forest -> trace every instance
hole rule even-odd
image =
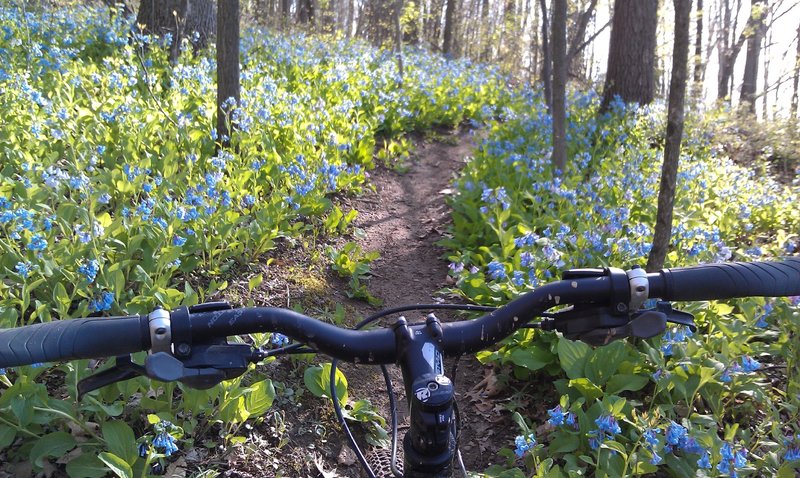
[[[97,0],[0,0],[0,476],[139,477],[366,476],[339,423],[346,423],[378,476],[395,476],[387,464],[394,432],[417,431],[410,383],[397,365],[386,368],[387,386],[376,367],[363,363],[335,365],[312,334],[299,344],[302,327],[268,330],[191,343],[178,315],[212,313],[228,306],[284,308],[347,329],[403,304],[433,304],[371,328],[390,327],[401,345],[401,326],[471,319],[540,290],[572,270],[660,269],[784,260],[790,266],[800,258],[800,3],[795,0]],[[790,274],[773,288],[791,293],[669,303],[653,297],[624,313],[627,322],[651,310],[695,320],[667,324],[657,333],[599,344],[540,326],[566,316],[558,297],[539,327],[522,327],[484,350],[444,362],[443,386],[455,382],[457,475],[494,477],[641,476],[797,476],[800,463],[800,280]],[[102,338],[87,331],[128,320],[147,344],[124,332]],[[163,346],[163,312],[172,311],[172,335]],[[435,310],[448,302],[473,311]],[[78,351],[88,343],[104,354]]]

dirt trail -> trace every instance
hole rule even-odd
[[[381,167],[371,173],[370,184],[374,185],[375,191],[353,200],[351,205],[360,212],[354,224],[365,232],[357,242],[365,251],[378,251],[381,257],[372,264],[372,276],[368,288],[373,295],[384,301],[379,308],[372,308],[361,302],[354,307],[365,316],[378,310],[408,304],[437,302],[437,292],[447,286],[448,262],[442,258],[446,251],[436,244],[447,230],[450,212],[445,200],[453,179],[475,147],[471,131],[450,134],[441,141],[417,141],[416,160],[405,174]],[[463,357],[459,363],[456,380],[457,395],[462,417],[462,450],[467,469],[482,470],[496,457],[499,436],[506,438],[508,426],[499,424],[509,420],[494,402],[486,397],[485,369],[472,357]],[[354,396],[367,397],[376,405],[388,411],[385,387],[376,367],[362,367],[344,366]],[[402,432],[405,416],[405,400],[399,368],[391,367]],[[338,473],[359,476],[357,466],[343,471],[339,462]],[[418,321],[425,312],[410,312],[405,314],[409,321]],[[448,320],[449,313],[436,313],[443,320]],[[448,362],[448,374],[452,374],[452,365]]]

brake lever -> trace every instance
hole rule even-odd
[[[552,326],[548,327],[562,332],[564,336],[572,340],[580,340],[592,346],[606,345],[612,341],[629,337],[650,338],[659,335],[665,331],[668,322],[688,326],[694,332],[696,328],[693,315],[673,308],[670,302],[657,302],[656,308],[641,310],[628,315],[613,314],[608,307],[575,307],[563,310],[553,314]]]
[[[250,363],[258,361],[258,355],[250,345],[223,342],[211,344],[195,344],[188,356],[184,358],[177,358],[168,352],[159,352],[148,355],[143,366],[133,362],[130,355],[116,357],[114,366],[96,373],[79,381],[77,385],[79,401],[87,393],[112,384],[142,376],[161,381],[179,381],[192,388],[199,389],[208,389],[223,381],[238,377],[246,371]]]
[[[137,377],[146,375],[145,369],[140,365],[133,363],[130,355],[115,357],[115,364],[111,367],[91,375],[79,381],[77,385],[78,400],[81,400],[84,395],[90,392],[115,383],[132,379]]]

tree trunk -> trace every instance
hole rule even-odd
[[[488,18],[489,14],[489,0],[482,0],[481,13],[481,25],[482,31],[481,38],[482,48],[480,60],[487,63],[491,58],[492,47],[491,42],[492,30],[491,30]]]
[[[447,3],[445,13],[445,21],[442,52],[446,55],[451,55],[454,48],[454,29],[456,17],[456,6],[457,0],[447,0]]]
[[[597,4],[597,0],[590,0],[588,7],[579,16],[574,35],[570,40],[569,47],[567,54],[567,65],[570,67],[577,56],[587,45],[584,41],[586,33],[586,29],[590,20],[593,16]]]
[[[609,51],[608,64],[601,110],[603,112],[607,111],[612,101],[617,95],[626,103],[636,102],[641,105],[648,104],[652,101],[655,93],[655,56],[658,0],[615,0]]]
[[[790,118],[798,118],[798,103],[800,103],[800,92],[798,91],[800,88],[800,24],[797,30],[797,35],[796,39],[797,43],[793,80],[793,92],[790,109]]]
[[[697,6],[695,10],[696,20],[696,29],[694,50],[693,83],[694,92],[693,96],[698,99],[702,99],[703,83],[703,71],[704,69],[702,51],[703,31],[703,0],[697,0]]]
[[[673,210],[684,120],[684,104],[686,89],[689,42],[689,29],[692,0],[674,0],[675,18],[675,34],[673,50],[673,63],[670,83],[666,140],[659,193],[657,219],[654,233],[653,246],[650,252],[646,268],[648,272],[655,272],[663,267],[669,244],[672,227]]]
[[[198,38],[194,45],[195,50],[205,47],[209,38],[214,34],[216,27],[216,13],[213,0],[142,0],[137,15],[136,24],[144,26],[142,33],[155,35],[161,37],[168,34],[173,38],[170,47],[170,60],[173,64],[177,62],[180,51],[181,40],[187,35],[192,35],[197,32]]]
[[[281,22],[282,30],[286,31],[289,29],[291,22],[291,0],[281,0]]]
[[[403,62],[402,42],[403,34],[401,22],[401,18],[403,10],[403,0],[396,0],[395,3],[395,46],[398,71],[398,86],[402,88],[404,71]]]
[[[553,144],[552,161],[554,169],[563,172],[566,168],[566,107],[565,103],[567,71],[566,34],[567,0],[553,0],[552,29],[553,67],[552,115],[553,129]]]
[[[240,88],[239,47],[240,41],[239,18],[239,0],[221,0],[219,4],[217,35],[217,130],[220,141],[224,148],[230,145],[230,135],[236,125],[231,113],[239,105],[240,95]]]
[[[540,6],[542,14],[542,79],[545,101],[547,108],[549,114],[551,112],[552,102],[551,79],[552,79],[551,70],[552,66],[551,57],[551,53],[548,34],[549,26],[546,0],[540,0]]]
[[[767,10],[767,5],[766,0],[752,0],[749,27],[745,29],[749,34],[747,40],[747,50],[744,73],[742,83],[740,101],[740,106],[751,113],[755,114],[755,102],[761,42],[764,32],[765,23],[764,20]]]

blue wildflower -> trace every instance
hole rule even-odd
[[[110,310],[112,305],[114,301],[114,294],[105,290],[99,297],[96,297],[90,301],[89,306],[89,310],[93,312],[101,312]]]
[[[754,359],[749,356],[742,356],[741,363],[743,372],[748,373],[754,372],[760,369],[762,365],[758,361]]]
[[[727,442],[724,442],[720,449],[721,461],[717,464],[717,468],[720,472],[728,474],[733,478],[737,477],[737,469],[745,467],[747,464],[747,449],[742,447],[734,450],[734,446]]]
[[[595,423],[598,428],[589,432],[587,435],[590,437],[589,442],[591,448],[596,449],[607,439],[612,438],[616,434],[621,433],[621,429],[615,418],[611,415],[602,415],[595,420]]]
[[[87,282],[92,283],[95,281],[96,276],[99,271],[99,262],[95,259],[93,259],[79,266],[78,271],[79,273],[83,274]]]
[[[503,264],[496,261],[493,261],[488,264],[489,276],[494,280],[501,280],[506,278],[506,273]]]
[[[15,269],[19,275],[23,277],[23,278],[27,278],[34,267],[29,260],[25,262],[18,262],[15,267]]]
[[[271,334],[270,340],[272,344],[278,347],[284,347],[289,344],[290,340],[286,335],[279,333],[275,332]]]
[[[710,456],[708,452],[704,451],[701,455],[701,456],[697,461],[697,466],[701,469],[710,469],[712,466],[710,460]]]
[[[34,234],[31,239],[27,246],[28,249],[34,251],[42,251],[46,249],[48,244],[47,240],[38,234]]]
[[[526,452],[536,445],[536,441],[535,436],[532,432],[526,436],[519,435],[515,439],[515,443],[516,447],[515,452],[516,456],[521,458]]]
[[[179,247],[184,245],[188,239],[178,235],[174,235],[172,240],[172,244]]]

